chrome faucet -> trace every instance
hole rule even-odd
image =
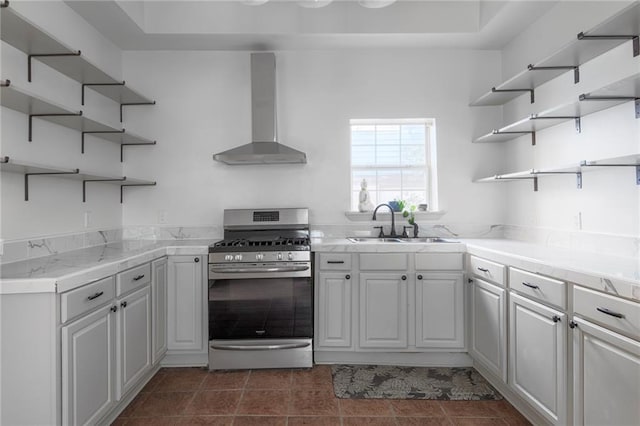
[[[390,210],[391,214],[391,227],[389,237],[399,237],[395,230],[395,222],[394,211],[392,207],[388,204],[384,203],[380,204],[374,209],[373,213],[372,220],[377,220],[376,217],[377,210],[381,207],[385,206]],[[381,238],[385,237],[382,227],[378,227],[380,228],[380,232],[379,237]]]

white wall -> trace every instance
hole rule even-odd
[[[0,238],[9,239],[26,238],[39,235],[79,232],[84,230],[84,211],[91,211],[90,229],[107,229],[121,226],[122,210],[119,201],[118,187],[95,184],[89,188],[87,203],[82,203],[82,182],[52,177],[31,177],[30,201],[24,201],[24,175],[15,173],[1,173],[1,219]],[[119,161],[119,149],[117,145],[87,136],[86,154],[80,154],[80,133],[34,118],[34,139],[30,144],[27,137],[28,125],[27,116],[2,106],[0,155],[20,160],[60,167],[77,168],[86,172],[121,175],[122,167]],[[87,91],[86,106],[80,107],[81,85],[37,61],[33,60],[33,83],[27,83],[27,58],[24,53],[3,42],[1,43],[2,79],[9,79],[14,84],[73,110],[83,110],[84,115],[96,118],[118,127],[118,107],[116,103],[91,91]],[[9,6],[72,48],[80,50],[85,57],[115,78],[121,78],[121,52],[104,38],[62,2],[12,2]]]
[[[370,118],[435,117],[437,124],[440,207],[448,212],[440,222],[502,223],[503,219],[502,190],[496,186],[472,184],[472,178],[500,167],[502,147],[471,145],[471,139],[476,127],[495,111],[468,108],[469,95],[477,85],[486,86],[498,76],[500,61],[497,52],[417,50],[371,50],[276,52],[279,113],[279,132],[281,142],[308,153],[308,164],[275,166],[230,166],[212,161],[212,154],[250,141],[249,53],[195,52],[125,52],[123,60],[125,78],[158,101],[153,109],[132,111],[132,129],[157,137],[158,146],[131,151],[125,162],[126,173],[135,171],[158,182],[157,188],[140,190],[124,204],[124,225],[158,224],[158,211],[166,210],[168,224],[183,225],[221,224],[223,208],[295,206],[309,206],[313,225],[347,223],[344,213],[350,207],[349,138],[349,118]],[[469,201],[485,200],[469,209]]]
[[[507,193],[507,224],[573,231],[586,231],[640,237],[640,186],[635,184],[635,169],[631,167],[602,169],[583,173],[583,189],[576,189],[575,175],[539,177],[539,192],[533,192],[531,182],[504,183]],[[537,146],[531,146],[529,136],[505,143],[507,166],[503,173],[538,168],[549,168],[567,165],[576,165],[583,160],[593,160],[640,153],[640,119],[636,119],[633,102],[627,102],[616,107],[582,117],[582,133],[577,133],[571,121],[537,132]],[[632,57],[631,40],[580,66],[580,83],[573,84],[573,73],[569,72],[537,88],[535,105],[530,104],[527,94],[503,106],[505,124],[556,106],[576,100],[580,94],[590,92],[640,73],[640,57]],[[535,55],[547,50],[536,47],[538,41],[546,41],[549,34],[557,48],[573,39],[578,31],[587,30],[605,19],[620,8],[621,3],[596,2],[585,4],[562,2],[504,49],[503,67],[508,70],[517,64],[522,68],[543,58]],[[553,21],[566,23],[545,26]],[[524,60],[525,52],[532,56]]]

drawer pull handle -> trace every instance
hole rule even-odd
[[[123,301],[121,304],[121,306],[122,308],[126,308],[127,306],[127,301]]]
[[[200,260],[197,256],[195,259],[194,257],[194,262],[197,263],[199,263]]]
[[[625,316],[622,314],[615,312],[608,310],[610,309],[598,307],[597,306],[596,310],[602,313],[618,318],[623,319]]]
[[[93,295],[87,297],[88,300],[91,301],[103,295],[104,293],[105,292],[101,291],[99,292],[98,292]]]
[[[402,280],[406,280],[407,278],[407,276],[406,275],[402,275],[401,278]]]
[[[141,279],[145,277],[145,276],[146,275],[142,274],[140,275],[139,275],[133,278],[133,281],[139,281]]]
[[[477,267],[478,270],[485,273],[488,273],[489,271],[488,269],[480,267]]]
[[[345,277],[345,279],[349,280],[351,277],[348,273]]]
[[[113,305],[110,309],[111,312],[117,312],[118,308],[118,307],[114,305],[114,307]]]
[[[423,274],[422,276],[421,274],[417,276],[418,280],[422,280],[423,278]]]
[[[531,284],[527,282],[522,282],[523,285],[530,288],[535,289],[539,289],[539,286],[532,284]]]
[[[557,315],[555,315],[552,317],[552,321],[555,323],[557,323],[561,321],[561,317]]]
[[[344,261],[342,260],[330,260],[326,262],[329,264],[344,264]]]

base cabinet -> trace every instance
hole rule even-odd
[[[152,278],[151,287],[152,309],[152,364],[157,364],[162,358],[167,350],[167,289],[168,267],[168,261],[166,257],[152,262]]]
[[[116,361],[115,339],[116,335],[115,328],[116,320],[112,305],[107,305],[88,315],[74,322],[62,327],[62,425],[75,425],[94,424],[112,408],[115,402],[115,388],[114,384]]]
[[[573,339],[574,423],[578,425],[637,425],[640,421],[640,409],[638,405],[640,398],[640,342],[629,338],[579,318],[574,318]]]
[[[566,365],[567,353],[567,342],[566,314],[511,292],[509,308],[510,340],[509,375],[509,384],[515,392],[541,413],[551,424],[566,425],[567,399],[567,369]]]
[[[481,279],[474,278],[471,285],[470,296],[470,345],[469,350],[472,357],[505,382],[507,381],[507,355],[506,290]]]
[[[151,367],[151,300],[150,287],[147,285],[141,289],[122,297],[118,301],[119,308],[117,318],[117,324],[118,382],[116,396],[118,400],[135,385],[138,381]]]
[[[178,351],[201,352],[206,351],[206,320],[205,316],[207,300],[203,266],[206,264],[203,256],[170,256],[168,263],[168,290],[167,297],[168,301],[167,322],[168,339],[167,343],[168,351]]]
[[[360,273],[359,288],[359,310],[360,314],[359,335],[359,347],[364,348],[407,348],[408,344],[408,305],[407,275],[402,273],[394,273]]]
[[[419,348],[437,348],[460,349],[465,347],[464,332],[464,290],[462,273],[417,273],[416,278],[416,293],[415,302],[416,318],[415,322],[416,338],[415,346]]]
[[[353,278],[351,272],[319,272],[317,285],[318,309],[316,335],[318,340],[317,345],[323,347],[327,347],[348,348],[352,347],[351,331],[352,323],[351,319],[352,313],[351,304],[352,284]]]

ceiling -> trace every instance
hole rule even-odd
[[[380,0],[271,0],[259,5],[249,5],[260,1],[252,0],[150,0],[146,1],[112,0],[68,0],[67,4],[122,50],[276,50],[408,47],[487,49],[501,49],[520,32],[553,7],[559,0],[512,0],[502,1],[480,0],[397,0],[386,7],[376,8],[363,7],[360,3]],[[319,1],[329,2],[327,6],[316,8],[302,6]]]

